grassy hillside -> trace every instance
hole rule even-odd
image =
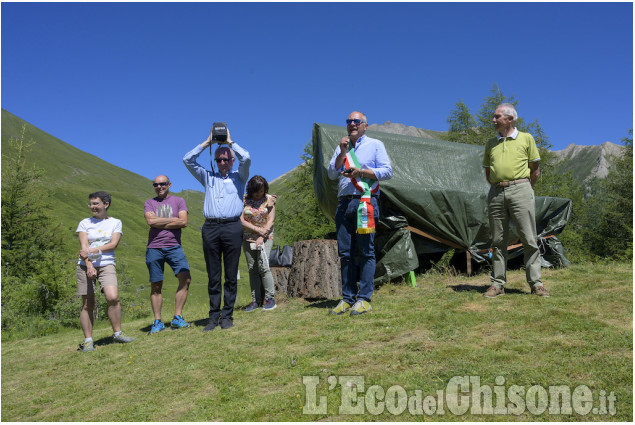
[[[565,269],[544,271],[544,279],[552,298],[530,296],[522,271],[510,271],[506,295],[493,300],[481,297],[490,282],[487,276],[462,277],[434,274],[418,276],[416,289],[404,284],[383,285],[374,295],[372,313],[359,317],[328,315],[336,301],[310,302],[298,299],[282,299],[274,312],[235,313],[235,328],[202,333],[203,320],[190,329],[145,336],[147,320],[125,321],[124,329],[139,339],[128,345],[112,344],[106,323],[95,328],[96,351],[86,354],[76,351],[81,332],[73,329],[42,338],[2,343],[2,421],[372,421],[633,421],[633,279],[631,263],[586,264]],[[359,398],[372,408],[375,404],[367,398],[373,385],[385,391],[398,384],[410,398],[419,390],[423,397],[436,397],[455,376],[479,376],[481,387],[502,388],[506,395],[514,385],[527,391],[537,385],[548,391],[550,386],[589,387],[596,412],[564,414],[522,409],[517,414],[477,415],[469,410],[460,417],[448,411],[449,389],[443,402],[444,414],[423,414],[409,408],[395,409],[376,392],[379,409],[362,408],[361,413],[347,414],[340,409],[342,394],[354,387],[337,383],[329,387],[329,377],[357,376],[365,381]],[[319,377],[316,402],[325,397],[325,413],[303,414],[310,402],[303,384],[303,376]],[[204,306],[196,306],[195,317],[205,315]],[[615,395],[613,415],[606,399]]]
[[[123,237],[116,251],[118,268],[124,267],[132,282],[129,296],[138,293],[149,300],[148,272],[145,263],[145,251],[149,228],[144,218],[144,202],[155,195],[151,180],[111,164],[76,148],[46,133],[2,109],[2,165],[12,152],[8,142],[10,138],[19,138],[23,124],[26,128],[25,140],[34,142],[28,158],[29,163],[46,170],[42,180],[46,188],[50,190],[52,205],[51,213],[57,222],[61,223],[65,238],[70,244],[68,261],[75,262],[79,247],[75,231],[80,220],[92,215],[87,206],[89,193],[104,189],[112,195],[112,205],[109,209],[110,215],[123,221]],[[182,243],[191,268],[193,283],[190,302],[197,299],[207,303],[207,276],[203,258],[200,228],[205,220],[202,213],[204,194],[198,191],[188,190],[175,194],[185,199],[189,210],[188,227],[182,231]],[[165,293],[167,315],[173,307],[173,295],[177,280],[170,275],[170,268],[166,266]],[[243,278],[239,282],[241,296],[247,297],[249,292],[246,266],[241,260],[241,274]],[[147,307],[149,314],[150,308],[148,300]],[[158,167],[157,174],[162,171]]]

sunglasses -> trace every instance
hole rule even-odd
[[[160,182],[158,183],[153,183],[153,185],[155,188],[160,186],[163,187],[168,185],[170,183],[166,182]]]
[[[347,125],[353,124],[358,125],[362,123],[365,123],[365,121],[358,119],[347,119],[346,122]]]
[[[216,163],[220,163],[224,161],[226,162],[230,162],[231,160],[231,158],[215,158]]]

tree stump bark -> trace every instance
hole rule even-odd
[[[293,260],[286,293],[290,296],[312,299],[321,299],[342,298],[340,262],[337,250],[337,240],[308,240],[296,242],[293,249]]]
[[[274,288],[275,294],[287,294],[287,289],[290,272],[291,268],[289,267],[270,267],[273,276],[274,284]]]

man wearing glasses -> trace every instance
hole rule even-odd
[[[171,195],[169,191],[171,183],[166,175],[159,175],[154,179],[153,184],[157,197],[145,201],[145,216],[147,223],[150,227],[146,256],[146,263],[149,271],[151,286],[151,303],[155,319],[148,334],[154,334],[164,330],[165,326],[161,319],[163,274],[165,261],[169,264],[178,280],[179,284],[175,297],[175,314],[169,325],[175,329],[189,327],[182,315],[182,310],[186,301],[191,280],[189,266],[181,245],[181,229],[186,227],[188,223],[188,211],[184,199]]]
[[[243,236],[243,229],[240,217],[243,207],[243,196],[249,175],[250,159],[249,153],[232,140],[228,130],[227,141],[218,142],[212,139],[211,133],[206,140],[185,155],[183,161],[190,172],[205,188],[204,212],[205,222],[202,228],[203,247],[208,275],[208,291],[210,302],[209,321],[204,331],[211,331],[219,325],[223,330],[233,327],[233,313],[237,292],[237,276]],[[199,155],[214,142],[220,145],[216,150],[214,158],[218,171],[209,171],[196,162]],[[223,260],[225,273],[224,294],[224,305],[221,312],[220,306],[222,289],[221,284],[221,255]],[[239,162],[238,171],[232,171],[236,157]]]
[[[338,204],[335,217],[339,256],[341,262],[342,292],[343,298],[330,313],[340,315],[350,310],[351,316],[360,315],[371,310],[371,298],[374,288],[374,278],[376,261],[374,249],[375,223],[379,216],[378,198],[379,194],[379,181],[387,180],[392,177],[392,166],[384,145],[381,141],[364,135],[368,125],[366,116],[360,112],[356,111],[351,113],[346,121],[348,136],[341,139],[329,164],[328,175],[331,180],[339,179],[338,190]],[[360,265],[356,264],[356,251],[359,251]],[[357,283],[358,279],[360,283],[358,290]]]

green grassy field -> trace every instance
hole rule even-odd
[[[279,297],[276,311],[235,312],[235,328],[202,332],[208,311],[204,284],[194,284],[185,310],[185,317],[195,322],[193,328],[147,336],[149,320],[124,320],[124,330],[138,339],[127,345],[111,344],[108,323],[98,323],[94,334],[96,351],[85,354],[76,350],[82,339],[81,330],[68,330],[44,338],[2,342],[2,421],[380,421],[633,421],[633,286],[632,263],[578,264],[568,269],[544,271],[544,279],[552,297],[544,299],[529,295],[522,271],[510,272],[506,296],[491,300],[481,297],[488,284],[487,275],[467,277],[431,273],[418,277],[416,289],[402,283],[385,284],[374,293],[372,313],[359,317],[327,315],[335,301],[309,301]],[[529,394],[537,387],[565,386],[571,390],[584,385],[592,394],[595,413],[550,414],[549,409],[536,416],[532,401],[520,412],[496,415],[454,414],[448,408],[452,400],[448,383],[460,376],[480,377],[480,385],[507,392],[519,385]],[[394,396],[381,404],[384,391],[392,397],[399,385],[410,399],[419,394],[437,399],[437,391],[446,391],[444,414],[421,415],[413,403],[413,409],[395,403]],[[353,390],[343,376],[356,376],[360,398],[367,400],[360,414],[348,414],[342,398]],[[241,275],[238,306],[248,303],[247,275]],[[169,315],[175,282],[169,281],[164,310]],[[302,377],[312,377],[318,385],[307,393]],[[614,397],[605,415],[600,403]],[[432,412],[426,403],[424,412]]]

